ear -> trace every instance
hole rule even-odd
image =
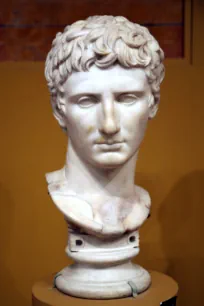
[[[65,105],[65,99],[62,97],[56,96],[58,97],[55,97],[51,98],[51,102],[54,116],[63,130],[65,130],[67,129],[65,117],[66,110]]]
[[[155,103],[149,106],[149,120],[153,119],[155,116],[158,110],[158,103]]]
[[[149,120],[153,118],[154,118],[155,114],[156,115],[158,108],[158,103],[159,102],[155,101],[155,98],[153,94],[150,94],[148,102],[149,108]]]

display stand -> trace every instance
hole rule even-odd
[[[108,306],[112,306],[117,303],[118,306],[133,306],[133,304],[137,306],[176,306],[176,299],[178,292],[178,284],[170,277],[164,274],[154,271],[150,272],[152,280],[152,284],[148,290],[134,297],[125,298],[121,299],[103,300],[94,300],[71,297],[60,292],[53,286],[54,282],[54,274],[51,276],[35,283],[32,290],[32,306],[73,306]]]

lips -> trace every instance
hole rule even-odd
[[[119,150],[121,148],[122,142],[116,142],[112,143],[102,143],[98,144],[102,150],[107,151],[114,150],[112,151]]]
[[[96,142],[96,144],[101,144],[99,145],[104,144],[109,145],[120,144],[123,142],[121,141],[113,141],[109,140],[111,141],[107,140],[106,142],[102,141],[104,142]]]

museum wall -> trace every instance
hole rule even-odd
[[[201,35],[204,31],[204,6],[202,1],[195,1],[196,5],[194,13],[191,60],[166,60],[166,77],[161,90],[161,104],[157,117],[149,122],[148,130],[139,155],[136,174],[136,183],[144,187],[150,192],[152,200],[151,216],[141,230],[141,254],[134,260],[149,269],[166,273],[179,282],[179,306],[199,306],[204,305],[203,285],[204,281],[204,265],[203,222],[204,208],[203,200],[204,180],[204,131],[203,122],[204,118],[203,77],[204,68],[203,64],[204,39]],[[48,93],[44,77],[44,62],[0,62],[1,107],[0,136],[1,141],[0,180],[0,285],[0,306],[26,306],[31,305],[31,288],[34,282],[45,276],[58,271],[72,261],[64,253],[67,240],[67,229],[62,215],[55,207],[48,195],[44,174],[63,166],[67,144],[67,140],[52,116]]]

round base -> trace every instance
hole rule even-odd
[[[57,288],[64,293],[77,297],[80,297],[90,299],[108,299],[128,297],[129,296],[138,294],[146,290],[150,286],[151,282],[151,278],[148,272],[140,266],[132,264],[130,261],[123,264],[113,266],[105,267],[100,268],[95,266],[80,264],[74,264],[65,268],[56,276],[55,283]]]
[[[99,300],[78,299],[62,293],[60,291],[53,287],[54,274],[50,276],[39,281],[35,283],[32,289],[32,306],[77,306],[101,306],[102,304],[108,306],[112,306],[115,302],[112,300],[107,300],[103,302]],[[152,281],[151,286],[143,293],[139,294],[136,298],[132,298],[118,299],[116,303],[119,306],[157,306],[166,301],[176,296],[178,292],[178,286],[176,282],[170,277],[162,273],[156,272],[154,271],[150,273]]]

